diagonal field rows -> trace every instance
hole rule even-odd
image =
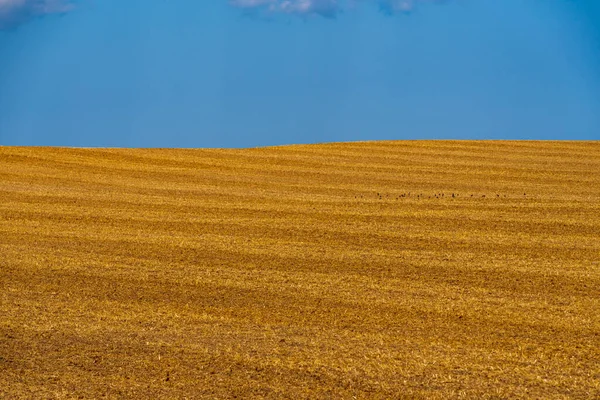
[[[0,398],[45,398],[345,398],[543,398],[600,398],[600,142],[537,142],[405,141],[321,144],[248,149],[97,149],[0,147]]]

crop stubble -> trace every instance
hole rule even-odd
[[[448,398],[599,398],[600,390],[600,142],[494,142],[408,141],[349,143],[245,149],[97,149],[0,147],[0,398]]]

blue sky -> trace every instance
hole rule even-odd
[[[131,147],[249,147],[280,144],[340,141],[406,139],[560,139],[600,140],[600,2],[591,0],[151,0],[0,0],[0,145],[45,145]]]

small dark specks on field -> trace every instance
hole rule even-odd
[[[432,199],[443,200],[474,199],[478,198],[485,199],[514,199],[518,196],[514,194],[510,195],[500,193],[495,193],[494,195],[482,194],[468,194],[461,196],[461,193],[452,192],[445,196],[446,193],[442,192],[437,192],[431,195],[421,194],[412,194],[406,192],[391,194],[379,192],[375,195],[377,200],[386,201],[386,200],[399,201],[403,201],[413,199],[419,200],[422,199]],[[358,200],[364,198],[364,196],[355,195],[354,199]]]

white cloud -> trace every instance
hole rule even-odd
[[[240,8],[251,9],[258,9],[266,11],[270,13],[281,13],[301,15],[316,14],[327,17],[333,17],[342,9],[338,0],[230,0],[230,4]]]
[[[237,7],[250,10],[257,10],[272,13],[280,13],[300,15],[319,15],[327,17],[333,17],[346,8],[352,8],[357,2],[370,3],[378,5],[381,11],[387,14],[404,13],[411,11],[420,3],[431,2],[429,3],[441,2],[445,0],[229,0],[230,4]]]
[[[62,13],[66,12],[71,8],[71,4],[66,0],[0,0],[0,30],[5,30],[13,28],[22,23],[26,22],[32,18],[49,14]]]

